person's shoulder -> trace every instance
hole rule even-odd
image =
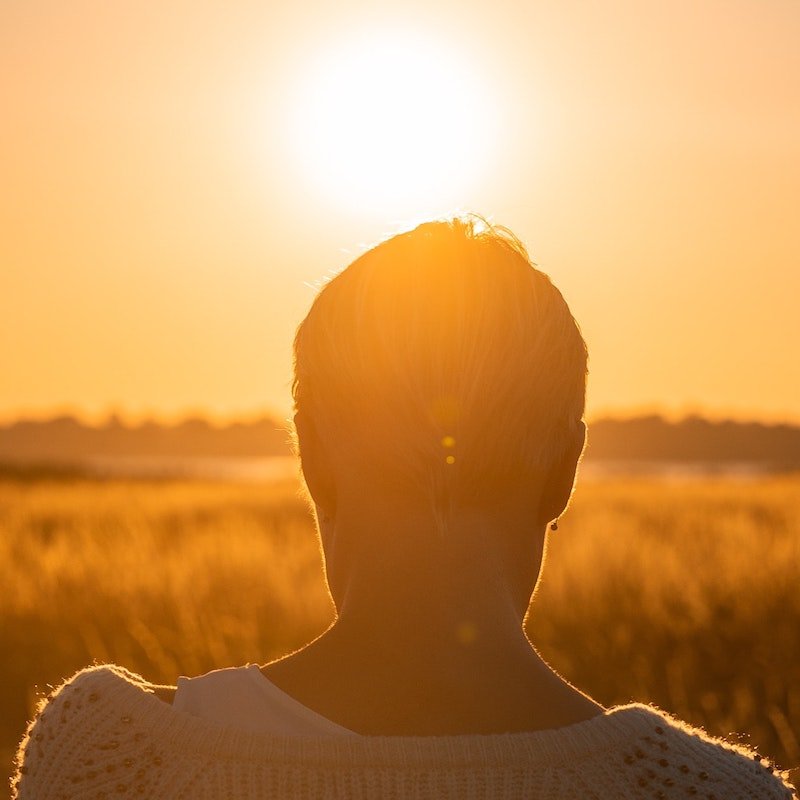
[[[84,691],[94,692],[112,690],[124,687],[146,693],[151,693],[153,685],[137,674],[119,665],[107,663],[88,666],[79,670],[50,692],[43,702],[44,705],[68,694],[77,695]]]
[[[625,715],[631,724],[632,733],[620,755],[623,764],[641,788],[650,788],[656,797],[688,796],[733,800],[755,797],[767,799],[778,798],[789,800],[797,795],[773,763],[750,748],[711,736],[699,727],[686,723],[655,707],[635,704],[616,709],[615,713]]]
[[[55,689],[40,702],[36,715],[27,730],[17,752],[15,777],[12,783],[13,798],[37,797],[74,796],[82,784],[95,784],[102,771],[106,783],[117,774],[116,786],[126,785],[135,775],[125,768],[125,764],[133,765],[132,753],[140,749],[145,736],[140,723],[158,714],[158,707],[168,708],[153,694],[156,688],[139,676],[119,666],[106,664],[82,669]]]
[[[120,666],[112,664],[101,664],[83,668],[57,686],[39,702],[35,719],[32,724],[43,723],[57,717],[62,725],[81,721],[88,717],[96,717],[99,709],[106,710],[110,707],[134,704],[143,700],[148,702],[155,698],[158,687],[150,683],[140,676]]]

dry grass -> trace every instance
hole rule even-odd
[[[177,674],[197,674],[214,667],[264,660],[299,645],[324,627],[331,617],[313,528],[295,488],[195,482],[0,482],[0,657],[1,751],[7,765],[39,691],[93,660],[120,662],[152,680],[173,683]],[[548,569],[532,610],[530,630],[542,653],[565,675],[606,705],[631,700],[650,701],[717,734],[745,734],[746,741],[786,766],[800,765],[800,598],[796,586],[800,555],[800,479],[788,477],[749,482],[714,480],[685,483],[659,483],[629,479],[584,484],[550,546]]]

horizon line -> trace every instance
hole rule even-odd
[[[189,420],[203,420],[213,427],[225,427],[235,424],[252,424],[265,419],[271,419],[277,422],[290,422],[291,413],[266,406],[259,408],[234,412],[223,412],[206,409],[189,407],[177,412],[161,411],[132,412],[112,406],[101,412],[91,412],[72,405],[57,405],[48,409],[0,410],[0,426],[7,427],[22,422],[46,422],[61,418],[71,418],[88,427],[100,428],[108,426],[114,419],[127,428],[135,428],[147,423],[152,423],[166,427],[176,426]],[[649,417],[658,417],[669,423],[679,423],[695,417],[713,423],[731,422],[743,424],[781,425],[800,426],[800,413],[751,412],[733,409],[727,411],[700,407],[696,405],[673,408],[656,404],[645,404],[638,406],[597,409],[586,415],[587,424],[603,421],[627,421]]]

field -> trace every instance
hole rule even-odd
[[[300,645],[325,627],[333,615],[321,576],[319,554],[313,528],[296,486],[164,481],[8,480],[0,482],[0,744],[5,768],[40,692],[91,661],[119,662],[155,681],[173,683],[178,674],[197,674],[218,666],[264,661]],[[542,653],[559,671],[605,705],[647,700],[712,732],[749,744],[787,768],[800,766],[800,592],[800,478],[788,476],[746,481],[726,479],[662,482],[643,479],[599,479],[583,484],[550,543],[547,568],[530,615],[528,630]]]

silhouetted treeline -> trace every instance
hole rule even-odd
[[[586,455],[588,461],[659,461],[685,463],[723,463],[746,462],[776,469],[800,468],[800,427],[786,424],[771,425],[755,422],[711,421],[694,415],[677,422],[671,422],[654,415],[621,420],[609,419],[598,420],[589,426],[589,444]]]
[[[77,462],[91,457],[260,457],[290,454],[289,435],[285,424],[268,417],[249,422],[236,422],[219,427],[202,418],[190,418],[172,426],[151,422],[129,427],[114,417],[101,427],[89,426],[70,416],[62,416],[42,421],[19,421],[0,428],[0,460]]]
[[[284,424],[269,417],[217,426],[202,418],[190,418],[172,426],[151,422],[129,427],[114,417],[101,427],[88,426],[69,415],[43,421],[19,421],[0,428],[0,461],[76,462],[95,457],[205,457],[246,458],[290,455],[289,435]],[[625,419],[600,419],[590,424],[587,460],[598,462],[658,461],[684,463],[720,463],[747,462],[778,469],[800,468],[800,426],[770,425],[754,422],[714,422],[698,417],[690,417],[678,422],[670,422],[656,415]]]

